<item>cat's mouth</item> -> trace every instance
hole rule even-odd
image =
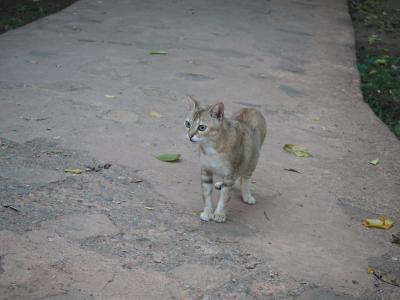
[[[200,140],[197,136],[193,135],[189,135],[188,133],[188,137],[189,139],[192,143],[196,143],[200,141]]]

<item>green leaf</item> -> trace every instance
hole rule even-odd
[[[299,157],[311,157],[312,155],[308,150],[302,147],[292,144],[285,144],[283,147],[283,149],[287,152],[291,153]]]
[[[165,50],[150,50],[149,53],[151,55],[165,55],[169,53]]]
[[[162,154],[156,157],[156,158],[161,161],[168,162],[175,162],[179,160],[180,158],[180,154]]]
[[[379,161],[379,158],[376,158],[376,159],[369,161],[369,163],[375,166],[378,165]]]
[[[374,62],[375,65],[386,65],[388,64],[388,60],[385,58],[378,58],[380,59],[376,59]]]

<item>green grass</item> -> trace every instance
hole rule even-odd
[[[19,27],[23,25],[23,21],[20,19],[15,17],[5,16],[0,16],[0,27],[1,31],[6,31]]]
[[[379,57],[366,54],[361,54],[358,58],[358,68],[360,73],[362,84],[362,91],[364,96],[364,100],[369,104],[372,109],[382,121],[386,123],[397,136],[400,137],[400,57],[382,56]]]

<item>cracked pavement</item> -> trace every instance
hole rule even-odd
[[[400,143],[362,101],[355,58],[353,31],[345,0],[308,1],[304,0],[207,1],[104,1],[80,0],[65,10],[0,36],[0,299],[395,299],[400,297],[399,287],[382,282],[367,272],[368,266],[386,272],[400,283],[400,247],[390,242],[392,233],[399,231]],[[258,203],[251,207],[241,202],[238,189],[234,192],[227,224],[202,223],[197,216],[202,208],[197,150],[186,140],[183,125],[187,93],[205,103],[224,102],[228,115],[242,107],[256,107],[266,116],[268,127],[267,137],[253,180],[253,190]],[[384,214],[395,221],[395,228],[385,231],[361,227],[362,218]],[[281,150],[285,143],[302,144],[314,154],[312,158],[297,158]],[[182,160],[174,164],[157,161],[154,156],[167,152],[182,154]],[[78,175],[63,172],[65,168],[90,169]],[[148,55],[151,49],[168,51],[167,55]],[[369,165],[368,161],[377,157],[381,160],[378,166]],[[158,112],[161,117],[151,117],[150,112]],[[113,164],[109,169],[101,168],[107,163]],[[283,170],[297,169],[300,174]]]

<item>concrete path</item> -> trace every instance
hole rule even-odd
[[[363,299],[400,299],[400,288],[382,282],[367,272],[368,266],[387,273],[400,283],[400,246],[390,243],[391,234],[399,230],[400,214],[400,143],[362,101],[355,61],[353,31],[345,0],[163,1],[106,1],[82,0],[61,12],[0,36],[0,299]],[[186,110],[185,94],[191,94],[205,104],[224,101],[228,115],[242,107],[256,107],[264,113],[268,124],[268,134],[254,178],[254,189],[258,204],[250,207],[240,201],[239,192],[235,192],[226,224],[201,223],[197,215],[202,208],[196,148],[186,140],[183,120]],[[383,213],[397,222],[389,232],[361,227],[361,219]],[[313,153],[312,158],[297,158],[281,150],[285,143],[303,145]],[[154,156],[165,152],[182,153],[182,160],[176,164],[161,163]],[[88,166],[99,170],[80,175],[63,174],[63,168]],[[168,51],[168,55],[149,55],[149,49]],[[97,166],[106,161],[114,165],[108,170]],[[367,162],[379,157],[378,167]],[[152,111],[160,113],[161,117],[149,116]],[[296,169],[300,174],[283,170]]]

